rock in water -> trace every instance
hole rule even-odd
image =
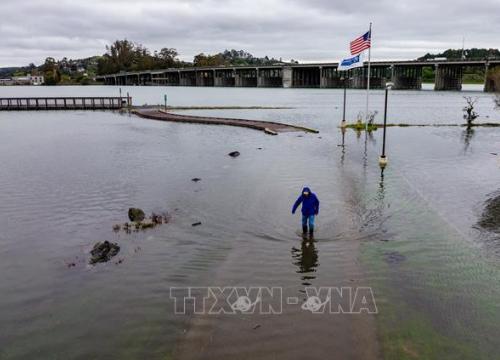
[[[480,218],[478,223],[480,227],[489,231],[500,233],[500,194],[486,201],[484,210]]]
[[[232,151],[234,152],[230,152],[228,155],[232,157],[238,157],[240,154],[240,152],[236,151]]]
[[[129,208],[128,213],[129,220],[135,222],[140,222],[144,220],[145,218],[145,214],[143,210],[138,208]]]
[[[196,182],[200,181],[202,179],[200,178],[194,177],[196,178],[192,178],[191,181]]]
[[[384,253],[385,259],[384,259],[387,263],[392,264],[398,264],[406,260],[406,256],[396,251],[391,251],[393,252],[388,252]]]
[[[108,240],[103,242],[99,242],[95,245],[91,251],[92,256],[90,260],[90,264],[94,264],[102,262],[106,262],[118,254],[121,248],[115,243],[110,243]]]

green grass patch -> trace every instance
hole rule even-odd
[[[347,128],[353,129],[357,131],[363,131],[367,130],[368,132],[375,131],[377,130],[379,126],[377,124],[373,124],[369,123],[368,126],[366,123],[362,122],[357,122],[355,123],[347,124],[346,127]]]

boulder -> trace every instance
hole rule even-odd
[[[390,252],[385,252],[384,254],[385,258],[384,259],[387,263],[392,264],[398,264],[406,260],[406,256],[396,251],[392,251]]]
[[[500,195],[496,195],[496,197],[493,197],[486,201],[484,210],[480,218],[478,223],[480,227],[486,230],[491,231],[496,233],[500,233]]]
[[[91,251],[92,256],[90,260],[90,264],[94,264],[102,262],[108,262],[112,258],[118,254],[121,248],[115,243],[110,243],[109,241],[105,241],[96,243]]]
[[[143,210],[138,208],[129,208],[128,213],[129,220],[135,222],[140,222],[144,220],[145,218],[145,214]]]
[[[239,151],[232,151],[234,152],[230,152],[228,155],[232,157],[237,157],[241,154],[240,153]]]

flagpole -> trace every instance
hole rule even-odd
[[[365,114],[366,118],[365,131],[367,131],[368,127],[368,123],[369,115],[368,111],[369,107],[369,101],[370,81],[370,71],[371,65],[370,67],[371,57],[371,38],[372,36],[371,31],[372,27],[372,23],[370,21],[369,31],[370,41],[370,45],[368,53],[368,58],[367,79],[367,84],[366,105],[366,110]]]

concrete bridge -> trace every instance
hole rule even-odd
[[[338,71],[338,63],[318,63],[314,64],[283,64],[264,66],[197,67],[183,68],[175,68],[134,72],[125,72],[97,77],[97,81],[101,81],[106,85],[151,85],[174,86],[239,87],[272,87],[295,88],[339,88],[346,87],[359,89],[366,88],[367,76],[367,62],[363,68],[352,69],[346,72]],[[371,71],[370,80],[371,88],[384,88],[387,81],[393,81],[395,89],[421,89],[422,83],[422,68],[432,66],[435,70],[434,90],[461,90],[464,67],[477,67],[485,69],[484,92],[500,91],[500,80],[495,80],[492,75],[496,67],[500,67],[500,59],[494,60],[482,60],[475,60],[383,61],[371,62]]]

